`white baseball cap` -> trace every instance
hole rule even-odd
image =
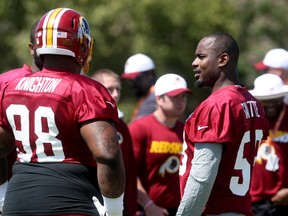
[[[254,84],[254,89],[249,91],[253,96],[260,100],[268,100],[283,97],[288,94],[288,85],[284,85],[283,81],[282,80],[279,76],[272,74],[263,74],[255,79]]]
[[[267,52],[262,62],[259,62],[254,65],[254,67],[258,70],[264,70],[270,67],[271,68],[288,69],[288,51],[284,49],[280,48],[275,48],[277,49],[272,49]]]
[[[187,84],[184,78],[176,74],[170,73],[160,76],[155,84],[155,96],[160,96],[164,94],[165,94],[172,97],[184,92],[192,94],[190,93],[192,93],[190,89],[187,88]]]
[[[138,76],[141,72],[145,72],[150,70],[154,70],[155,69],[155,65],[152,59],[149,57],[141,53],[140,53],[133,55],[127,59],[127,60],[124,67],[124,72],[121,76],[121,78],[126,79],[133,79]]]

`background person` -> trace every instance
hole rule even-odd
[[[253,211],[254,216],[263,216],[267,215],[276,216],[282,216],[287,215],[288,209],[288,138],[288,127],[287,123],[288,119],[287,105],[283,101],[284,96],[288,94],[288,85],[284,85],[283,82],[279,76],[272,74],[263,74],[255,79],[254,84],[254,89],[249,92],[263,104],[269,124],[269,136],[267,140],[262,142],[259,146],[255,165],[253,172],[251,186],[251,191]]]
[[[137,177],[135,163],[135,158],[133,153],[133,149],[132,142],[128,127],[121,117],[123,117],[122,112],[118,110],[119,124],[117,128],[118,139],[121,149],[123,157],[125,169],[126,177],[126,184],[124,196],[124,216],[135,216],[137,208]],[[91,74],[91,78],[94,79],[104,85],[117,104],[118,104],[121,96],[121,83],[119,75],[113,71],[108,69],[100,69]]]
[[[179,178],[178,174],[179,166],[179,160],[182,149],[183,135],[183,123],[179,121],[180,116],[182,115],[186,107],[187,101],[187,93],[191,92],[187,87],[186,81],[180,76],[176,74],[165,74],[158,79],[155,85],[155,92],[157,108],[153,113],[134,121],[129,124],[129,128],[133,143],[134,154],[136,159],[136,163],[138,174],[138,202],[142,207],[142,212],[138,212],[139,215],[155,216],[170,215],[175,215],[180,201]]]
[[[199,105],[185,122],[183,152],[181,158],[180,174],[181,202],[176,215],[194,216],[205,215],[239,215],[252,216],[251,197],[249,192],[249,188],[253,165],[257,149],[257,144],[268,135],[268,128],[267,121],[264,110],[260,103],[245,88],[240,85],[237,68],[239,53],[239,48],[235,39],[230,35],[223,33],[216,33],[204,37],[199,42],[195,53],[196,57],[192,64],[193,68],[196,87],[206,87],[211,88],[212,94]]]
[[[257,62],[254,66],[256,70],[263,71],[270,74],[274,74],[277,75],[283,80],[284,84],[288,85],[288,51],[282,48],[275,48],[270,50],[266,53],[266,54],[263,60],[264,61]],[[287,94],[284,98],[284,102],[288,105],[288,96]]]
[[[257,62],[254,66],[256,70],[277,75],[287,84],[288,84],[288,51],[282,48],[275,48],[270,50],[266,53],[264,58],[263,61]]]
[[[122,215],[125,178],[124,167],[116,132],[115,126],[118,122],[117,107],[113,99],[104,86],[86,76],[80,75],[81,71],[88,68],[91,57],[93,40],[90,35],[89,25],[85,18],[75,10],[64,8],[57,8],[46,13],[40,20],[36,29],[37,53],[43,61],[44,67],[42,71],[13,80],[2,93],[1,110],[1,126],[12,132],[16,140],[17,160],[13,166],[13,175],[10,179],[6,194],[3,210],[3,215],[62,215],[66,214],[87,215],[98,215],[92,200],[92,194],[96,196],[105,207],[108,215]]]
[[[143,53],[139,53],[129,57],[125,63],[124,69],[124,73],[121,74],[121,78],[128,80],[131,82],[134,92],[137,98],[137,103],[132,114],[130,122],[154,112],[156,108],[156,103],[154,91],[154,85],[157,79],[155,69],[155,65],[152,59],[146,55],[142,54]]]

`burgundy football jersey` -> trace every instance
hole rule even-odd
[[[178,176],[180,155],[182,151],[183,139],[183,123],[179,121],[176,124],[173,128],[169,128],[158,122],[152,113],[140,119],[133,121],[129,126],[130,133],[132,138],[135,158],[139,177],[150,198],[158,205],[164,208],[177,208],[180,202],[179,174]]]
[[[132,142],[128,127],[125,122],[121,119],[119,119],[119,125],[117,129],[118,138],[122,153],[125,168],[126,178],[126,183],[124,197],[124,215],[127,216],[135,216],[137,208],[137,177],[135,159],[133,152],[133,149]]]
[[[247,215],[252,215],[251,200],[249,189],[253,165],[257,150],[258,145],[262,139],[268,135],[268,127],[266,117],[263,109],[259,102],[243,87],[235,86],[228,86],[212,93],[204,102],[200,104],[186,121],[185,128],[183,151],[181,156],[180,179],[181,195],[183,196],[185,187],[190,171],[193,166],[192,162],[195,143],[208,143],[223,144],[223,149],[222,156],[217,176],[203,214],[218,214],[228,212],[235,212]]]
[[[24,64],[22,68],[19,68],[8,71],[1,74],[0,75],[0,84],[2,85],[12,81],[17,78],[20,77],[33,73],[31,69],[28,65]]]
[[[288,106],[285,106],[286,112],[277,130],[273,131],[278,118],[268,118],[270,131],[269,134],[269,139],[272,142],[264,141],[259,145],[256,161],[254,166],[252,179],[251,186],[251,190],[252,202],[257,202],[263,200],[270,200],[272,196],[276,194],[281,188],[288,188],[288,148],[288,129],[287,125],[288,119]]]
[[[4,87],[5,85],[6,84],[10,82],[19,77],[22,77],[29,74],[33,73],[30,67],[29,66],[24,64],[22,68],[19,68],[8,71],[4,73],[0,74],[0,86]],[[16,159],[16,149],[12,151],[11,151],[7,157],[8,165],[8,179],[9,177],[9,180],[12,175],[12,167]],[[1,123],[1,118],[0,120],[0,125]]]
[[[14,132],[17,150],[17,160],[20,162],[46,163],[50,162],[69,163],[74,163],[92,166],[96,166],[95,161],[87,145],[81,136],[79,128],[82,123],[94,119],[105,120],[109,119],[118,124],[117,108],[113,99],[104,87],[97,82],[87,77],[77,74],[73,74],[65,72],[54,72],[44,68],[42,71],[16,79],[7,86],[2,104],[3,124]]]

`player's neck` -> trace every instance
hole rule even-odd
[[[178,119],[178,117],[170,117],[164,114],[162,110],[161,109],[157,109],[153,114],[154,116],[157,120],[159,122],[169,128],[173,128],[175,125]]]
[[[80,74],[81,70],[82,67],[79,65],[75,59],[69,56],[55,55],[45,55],[44,62],[44,67],[52,69],[54,68],[57,69],[63,69],[72,73],[79,74]]]

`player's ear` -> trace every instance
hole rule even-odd
[[[219,58],[220,62],[219,61],[219,66],[222,67],[226,65],[228,63],[230,58],[228,54],[226,53],[222,53]]]
[[[30,42],[28,46],[29,46],[30,53],[33,57],[35,50],[34,52],[34,47],[32,43]]]

